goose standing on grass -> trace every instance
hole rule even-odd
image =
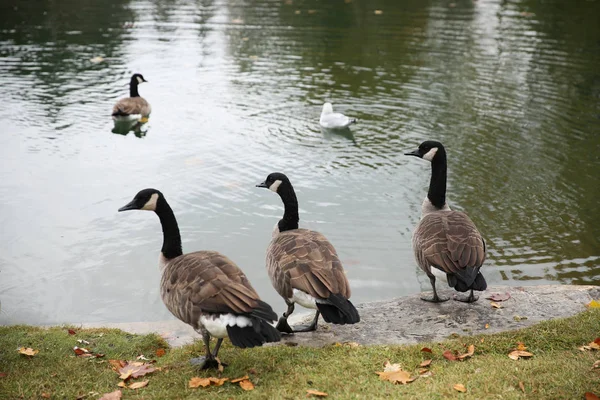
[[[217,355],[224,337],[229,337],[233,345],[243,348],[260,346],[266,342],[275,342],[280,340],[280,334],[270,323],[277,321],[277,315],[268,304],[262,301],[244,274],[236,264],[224,255],[214,251],[200,251],[186,254],[182,253],[180,232],[173,212],[161,192],[155,189],[145,189],[136,194],[132,201],[118,210],[119,212],[129,210],[143,210],[154,211],[159,217],[163,232],[163,244],[160,255],[159,264],[162,275],[160,286],[162,300],[171,313],[182,321],[190,325],[202,336],[207,356],[192,360],[203,368],[218,367]],[[209,345],[211,336],[218,338],[212,354]]]
[[[269,276],[275,289],[284,299],[288,307],[278,322],[277,329],[285,333],[316,331],[319,315],[322,314],[326,322],[337,324],[354,324],[360,321],[359,315],[353,304],[348,300],[350,296],[350,287],[340,260],[332,244],[319,232],[298,228],[298,202],[293,188],[288,178],[283,173],[271,173],[264,182],[256,186],[270,189],[281,197],[285,209],[283,217],[275,227],[272,240],[267,248],[266,263]],[[311,325],[298,326],[292,329],[286,319],[294,312],[294,302],[306,307],[317,310]]]
[[[460,292],[471,291],[468,297],[455,299],[465,302],[474,302],[479,298],[473,294],[473,290],[484,291],[487,287],[486,281],[480,271],[486,257],[486,248],[484,240],[473,222],[465,213],[451,210],[446,202],[446,190],[447,168],[446,151],[442,144],[436,141],[426,141],[420,144],[419,148],[405,155],[416,156],[432,163],[432,173],[428,193],[422,205],[422,216],[413,233],[412,243],[417,263],[429,278],[433,289],[433,298],[421,297],[424,301],[441,302],[449,299],[438,296],[435,286],[435,273],[440,273],[441,277],[445,277],[449,286]]]
[[[329,129],[340,129],[345,128],[352,124],[356,122],[356,119],[348,117],[340,113],[334,113],[333,108],[331,103],[326,103],[323,105],[322,112],[320,118],[320,124],[322,128]]]
[[[113,119],[140,118],[146,121],[151,112],[151,106],[146,100],[139,95],[138,89],[138,85],[144,82],[147,82],[141,74],[136,73],[132,75],[129,86],[130,86],[130,97],[121,99],[113,106],[112,115]]]

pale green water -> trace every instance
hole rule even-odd
[[[414,262],[409,240],[429,181],[429,164],[401,155],[429,137],[446,143],[449,155],[449,200],[454,208],[467,210],[488,241],[489,259],[483,272],[491,284],[600,283],[600,1],[592,1],[365,1],[194,1],[3,1],[0,5],[0,158],[1,231],[0,242],[0,323],[32,323],[150,321],[171,318],[159,299],[157,258],[162,239],[157,217],[149,213],[116,213],[141,188],[156,187],[164,192],[179,220],[186,250],[219,249],[241,265],[262,297],[282,312],[283,302],[272,289],[264,268],[264,252],[283,207],[275,194],[253,187],[274,170],[288,173],[298,192],[302,226],[320,230],[334,243],[346,267],[356,303],[415,293],[430,286]],[[141,71],[149,82],[139,87],[154,109],[144,137],[113,135],[110,111],[115,100],[126,95],[131,73]],[[321,104],[325,100],[359,121],[348,135],[326,135],[317,127]],[[105,59],[100,64],[89,61],[98,55]]]

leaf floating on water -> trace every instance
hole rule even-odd
[[[456,390],[460,392],[465,393],[467,391],[466,387],[462,384],[456,384],[452,387]]]
[[[122,394],[121,390],[116,390],[116,391],[109,393],[104,394],[99,400],[119,400],[122,398]]]
[[[242,24],[244,22],[243,19],[239,18],[236,18],[231,20],[231,22],[234,24]]]
[[[96,56],[96,57],[91,58],[89,61],[93,63],[100,63],[104,61],[104,58],[100,56]]]
[[[307,392],[308,395],[310,395],[318,397],[327,397],[328,395],[327,393],[311,389],[308,389]]]
[[[39,350],[35,350],[31,348],[28,348],[22,347],[16,350],[20,353],[20,354],[25,355],[32,357],[39,353]]]
[[[491,300],[495,302],[500,302],[505,301],[511,298],[511,297],[510,293],[506,292],[504,293],[494,293],[487,297],[486,298],[486,299]]]
[[[379,10],[375,10],[374,13],[376,15],[380,15],[384,12],[383,11],[378,9]]]

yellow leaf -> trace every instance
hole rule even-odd
[[[210,382],[216,386],[221,386],[230,378],[219,378],[209,377]]]
[[[123,381],[122,381],[118,383],[117,386],[123,388],[127,387],[127,384]]]
[[[587,304],[587,307],[592,308],[600,308],[600,302],[596,300],[592,300],[591,302]]]
[[[522,357],[525,358],[534,356],[533,355],[533,354],[529,352],[517,350],[515,350],[508,354],[508,357],[514,360],[517,360]]]
[[[474,345],[470,345],[469,344],[467,353],[460,355],[457,358],[461,360],[463,360],[472,356],[474,353],[475,348]]]
[[[415,380],[415,378],[411,378],[410,373],[406,371],[400,370],[399,371],[383,372],[376,372],[380,376],[380,380],[387,380],[393,383],[397,383],[406,384],[411,382]]]
[[[201,387],[199,386],[205,387],[209,386],[211,382],[208,378],[194,377],[192,377],[189,382],[188,384],[189,388],[196,388]]]
[[[249,378],[249,376],[247,375],[244,376],[239,378],[233,379],[229,382],[234,383],[236,383],[244,380],[248,380]]]
[[[495,302],[490,302],[490,305],[494,308],[498,309],[503,308],[501,305]]]
[[[250,380],[246,379],[243,380],[239,382],[239,384],[242,389],[246,391],[254,390],[254,386]]]
[[[318,397],[327,397],[328,395],[327,393],[311,389],[308,389],[307,392],[307,394]]]
[[[148,385],[149,381],[147,379],[146,381],[131,383],[133,384],[129,385],[129,389],[137,389],[142,388]]]
[[[31,348],[28,348],[22,347],[16,350],[23,355],[31,356],[35,356],[39,351],[40,350],[35,350]]]
[[[456,384],[452,387],[456,390],[463,393],[467,391],[466,387],[462,384]]]
[[[516,350],[523,351],[525,351],[527,348],[523,342],[517,342],[517,346]]]
[[[485,324],[485,329],[489,329],[490,325],[489,324]]]

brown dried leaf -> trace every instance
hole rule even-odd
[[[146,375],[155,371],[155,368],[150,364],[143,363],[139,362],[132,362],[127,364],[119,370],[120,375],[119,378],[125,380],[131,377],[134,378],[138,378]]]
[[[35,350],[31,348],[28,348],[22,347],[16,350],[23,355],[31,356],[31,357],[36,355],[39,351],[40,350]]]
[[[122,398],[122,394],[121,390],[116,390],[116,391],[109,393],[104,394],[99,400],[119,400]]]
[[[189,388],[197,388],[201,386],[204,387],[210,386],[211,381],[207,378],[196,377],[192,377],[189,382],[188,384]]]
[[[244,376],[239,378],[233,379],[229,382],[234,383],[236,383],[244,380],[248,380],[249,378],[249,376],[247,375]]]
[[[148,385],[149,381],[147,380],[144,381],[132,383],[133,384],[129,385],[129,389],[137,389],[142,388]]]
[[[157,349],[155,353],[157,357],[161,357],[165,355],[166,353],[166,351],[164,349],[160,348],[158,349]]]
[[[90,354],[89,350],[85,348],[81,348],[77,346],[76,345],[73,349],[73,350],[77,356],[84,357],[90,357],[93,355],[91,354]]]
[[[459,355],[457,358],[460,360],[464,360],[465,359],[473,356],[475,348],[472,344],[468,346],[467,353]]]
[[[418,365],[421,367],[427,367],[431,365],[432,361],[431,359],[427,359],[429,360],[425,360]]]
[[[485,325],[485,329],[489,329],[490,325],[486,323]]]
[[[517,342],[517,346],[516,350],[523,351],[525,351],[527,348],[523,342]]]
[[[451,361],[456,361],[457,359],[457,357],[449,350],[447,350],[442,353],[443,357]]]
[[[495,302],[490,302],[490,304],[493,308],[500,309],[504,307],[499,304]]]
[[[327,393],[311,389],[308,389],[307,392],[308,395],[310,395],[318,397],[327,397],[328,395]]]
[[[531,357],[534,355],[532,353],[524,351],[516,350],[515,350],[508,354],[508,357],[514,360],[518,360],[520,358],[526,358]]]
[[[68,329],[68,334],[71,335],[75,335],[76,333],[77,332],[72,329]]]
[[[587,345],[582,346],[578,348],[579,350],[584,351],[596,350],[600,350],[600,338],[596,338],[593,342],[591,342]]]
[[[521,380],[518,385],[519,385],[519,387],[524,394],[525,392],[525,387],[523,382]]]
[[[467,391],[466,387],[462,384],[456,384],[452,387],[456,390],[460,392],[465,393]]]
[[[224,382],[228,381],[229,378],[219,378],[209,377],[208,379],[210,380],[211,384],[214,384],[214,386],[221,386],[225,383]]]
[[[248,379],[246,379],[239,382],[239,386],[244,390],[247,391],[254,390],[254,386],[250,380]]]
[[[425,352],[432,353],[432,350],[430,348],[424,347],[421,350],[421,352]]]
[[[584,395],[585,400],[600,400],[600,398],[598,396],[591,392],[586,392]]]
[[[117,386],[122,388],[126,388],[127,387],[127,383],[126,385],[125,381],[122,381],[118,383]]]
[[[511,297],[510,293],[507,292],[503,293],[494,293],[487,297],[485,298],[496,302],[500,302],[505,301],[511,298]]]
[[[380,376],[380,380],[387,380],[395,384],[396,383],[406,384],[412,382],[417,378],[411,378],[410,373],[402,370],[397,371],[383,372],[375,372]]]
[[[112,370],[118,373],[118,371],[126,365],[127,365],[127,362],[125,361],[110,359],[112,360],[108,360],[108,361],[111,366]]]
[[[49,398],[52,396],[49,393],[43,392],[41,394],[42,399],[43,398]]]

